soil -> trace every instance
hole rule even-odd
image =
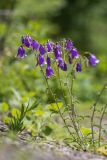
[[[45,142],[39,143],[35,140],[31,141],[26,140],[31,138],[29,134],[24,132],[17,138],[12,139],[8,137],[6,133],[7,133],[8,129],[6,125],[1,122],[0,123],[0,160],[107,160],[107,157],[106,157],[96,154],[85,152],[79,151],[75,151],[68,147],[63,144],[57,144],[54,142]]]

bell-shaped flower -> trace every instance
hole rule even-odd
[[[21,45],[18,49],[17,54],[18,57],[23,58],[26,56],[25,50]]]
[[[77,63],[76,66],[76,70],[77,72],[81,72],[82,71],[82,67],[81,63]]]
[[[51,66],[51,62],[49,57],[47,57],[47,62],[46,73],[46,77],[49,78],[53,76],[54,74],[53,70]]]
[[[27,47],[28,47],[28,48],[32,46],[32,38],[29,36],[25,36],[27,37],[22,37],[22,44]]]
[[[37,64],[40,64],[38,65],[43,66],[45,63],[46,65],[46,62],[44,58],[44,56],[39,54],[37,60]]]
[[[100,61],[99,58],[98,60],[94,54],[92,54],[88,57],[89,63],[92,67],[93,67],[97,65]]]
[[[69,51],[71,51],[73,47],[73,42],[71,40],[67,40],[65,45],[65,49]]]
[[[66,71],[67,71],[67,66],[65,62],[64,62],[62,58],[61,57],[58,61],[58,66],[61,70]]]
[[[43,55],[46,53],[45,46],[41,44],[40,43],[39,50],[40,54]]]
[[[51,41],[48,41],[46,45],[47,49],[47,52],[51,52],[53,49],[53,45]]]
[[[79,54],[76,48],[74,48],[70,51],[72,58],[79,58]]]
[[[33,50],[37,50],[39,46],[39,45],[38,41],[34,40],[33,40],[32,44],[32,48]]]

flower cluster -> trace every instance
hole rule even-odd
[[[57,67],[64,71],[67,71],[68,67],[68,65],[71,65],[75,60],[75,70],[76,72],[80,72],[82,71],[81,56],[71,40],[63,40],[58,43],[54,43],[51,41],[49,41],[45,44],[40,44],[37,40],[33,40],[32,37],[28,36],[24,36],[26,37],[22,37],[21,41],[22,45],[18,48],[17,55],[18,57],[23,58],[27,55],[25,49],[26,47],[31,49],[34,51],[36,51],[37,63],[37,65],[43,66],[46,65],[46,77],[49,78],[53,76],[54,74],[54,72],[51,65],[52,58],[53,58],[53,62],[56,63]],[[89,53],[85,55],[85,57],[88,61],[88,63],[89,65],[94,67],[99,61],[94,54],[89,54]]]

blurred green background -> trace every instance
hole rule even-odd
[[[75,45],[81,52],[88,51],[95,54],[100,60],[100,64],[94,68],[90,68],[77,75],[75,89],[78,99],[84,103],[93,102],[96,96],[103,85],[107,80],[107,0],[81,0],[35,0],[0,0],[0,103],[6,102],[11,106],[18,106],[21,102],[25,102],[30,98],[35,96],[37,98],[41,97],[42,104],[46,104],[50,97],[47,97],[45,93],[46,89],[40,72],[35,66],[36,61],[32,55],[23,60],[16,59],[17,49],[20,44],[20,39],[22,35],[30,35],[41,42],[46,42],[49,38],[56,41],[62,38],[71,38],[74,42]],[[56,81],[52,82],[52,83],[57,93],[60,93]],[[102,103],[105,103],[107,97],[105,95],[101,100]]]

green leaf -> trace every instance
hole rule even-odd
[[[91,130],[92,129],[83,127],[82,126],[81,131],[83,135],[87,135],[91,134]]]
[[[58,112],[59,109],[62,108],[63,104],[62,102],[58,102],[56,105],[56,103],[52,103],[48,105],[48,109],[51,111],[56,112]]]
[[[35,113],[36,116],[42,116],[46,113],[41,109],[38,109]]]
[[[12,116],[16,118],[20,117],[21,112],[16,108],[13,108],[11,111]]]
[[[7,112],[9,108],[8,104],[4,102],[3,101],[1,108],[1,109],[3,112]]]
[[[39,102],[36,100],[30,107],[27,111],[30,111],[38,107]]]
[[[52,132],[53,131],[52,128],[48,127],[50,126],[45,126],[45,130],[44,128],[43,133],[47,136],[49,136]]]

